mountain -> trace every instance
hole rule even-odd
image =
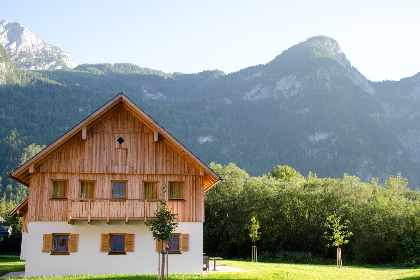
[[[399,81],[385,81],[372,83],[375,90],[381,94],[377,94],[377,99],[384,109],[386,118],[387,121],[395,132],[404,148],[410,153],[410,160],[416,163],[420,163],[420,73],[418,73],[412,77],[402,79]]]
[[[50,69],[75,68],[77,65],[67,54],[58,48],[42,41],[37,35],[27,28],[18,23],[5,20],[0,20],[0,45],[4,46],[16,67],[25,70],[41,70]]]
[[[224,164],[233,162],[253,176],[265,175],[276,165],[289,165],[305,175],[310,171],[321,177],[342,177],[344,173],[357,176],[366,181],[376,176],[381,181],[400,172],[410,180],[409,187],[414,190],[420,183],[418,172],[420,158],[419,101],[420,77],[416,76],[396,82],[389,81],[374,83],[368,80],[349,62],[336,41],[325,36],[316,36],[289,48],[268,63],[254,66],[227,75],[219,70],[205,71],[195,74],[167,73],[130,64],[90,64],[80,65],[73,69],[26,71],[15,70],[13,76],[17,82],[0,85],[0,97],[3,102],[0,106],[0,170],[3,188],[11,183],[4,176],[19,164],[20,154],[32,143],[48,145],[120,92],[126,95],[189,149],[206,163],[214,162]]]

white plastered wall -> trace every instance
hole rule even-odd
[[[22,232],[22,234],[21,249],[20,260],[26,260],[27,241],[27,237],[28,233],[26,232]]]
[[[112,221],[110,226],[104,221],[94,221],[90,226],[84,221],[75,221],[74,226],[64,222],[29,222],[27,238],[25,277],[77,274],[107,274],[111,273],[134,274],[142,274],[157,273],[158,265],[158,254],[156,250],[156,243],[146,225],[139,221],[134,221],[127,225],[122,221]],[[169,254],[169,273],[203,273],[202,259],[203,253],[203,223],[180,223],[174,232],[185,234],[189,234],[189,251],[176,254]],[[43,234],[66,233],[79,234],[78,251],[69,255],[52,255],[48,253],[42,253]],[[129,252],[125,255],[110,255],[104,252],[100,252],[100,241],[101,235],[107,233],[126,233],[135,234],[134,252]]]

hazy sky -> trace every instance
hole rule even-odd
[[[349,1],[331,0],[301,1],[297,0],[277,1],[230,1],[226,0],[196,1],[98,1],[87,0],[57,1],[2,0],[0,6],[0,18],[18,22],[32,30],[44,41],[60,48],[79,64],[88,63],[110,63],[127,62],[170,73],[175,72],[192,73],[216,69],[229,73],[254,65],[267,63],[286,49],[313,36],[324,35],[336,39],[352,64],[371,81],[394,80],[412,76],[420,71],[420,1],[355,0]]]

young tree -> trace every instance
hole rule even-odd
[[[328,244],[327,247],[333,246],[337,248],[337,265],[340,270],[342,267],[341,248],[339,247],[349,242],[349,239],[344,239],[349,237],[354,233],[344,230],[348,227],[349,221],[347,220],[342,224],[340,226],[341,217],[335,214],[327,217],[326,221],[324,225],[331,230],[331,233],[325,232],[324,234],[327,240],[332,241],[332,244]]]
[[[251,219],[251,225],[250,223],[249,228],[250,232],[249,235],[254,244],[254,245],[252,248],[252,262],[257,262],[257,247],[255,246],[255,242],[260,239],[260,235],[258,231],[259,227],[260,228],[259,222],[254,215]]]
[[[162,252],[162,260],[161,264],[160,273],[158,267],[158,280],[160,279],[163,280],[165,275],[165,255],[167,254],[166,249],[166,242],[171,241],[171,234],[175,229],[178,225],[178,223],[173,222],[177,214],[172,214],[170,210],[167,205],[167,201],[165,200],[166,186],[161,190],[160,194],[159,205],[158,210],[154,212],[155,214],[155,219],[147,221],[146,225],[147,225],[152,233],[154,239],[162,243],[162,250],[159,254],[159,260]],[[166,262],[167,264],[167,257]]]

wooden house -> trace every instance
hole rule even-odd
[[[29,187],[29,196],[9,214],[23,217],[21,258],[26,260],[26,277],[45,275],[124,273],[156,273],[158,265],[157,244],[144,222],[153,218],[162,189],[167,189],[163,196],[179,224],[172,236],[169,261],[170,271],[180,273],[202,273],[204,205],[204,193],[219,181],[220,177],[130,100],[121,93],[31,159],[10,174],[12,178]]]

